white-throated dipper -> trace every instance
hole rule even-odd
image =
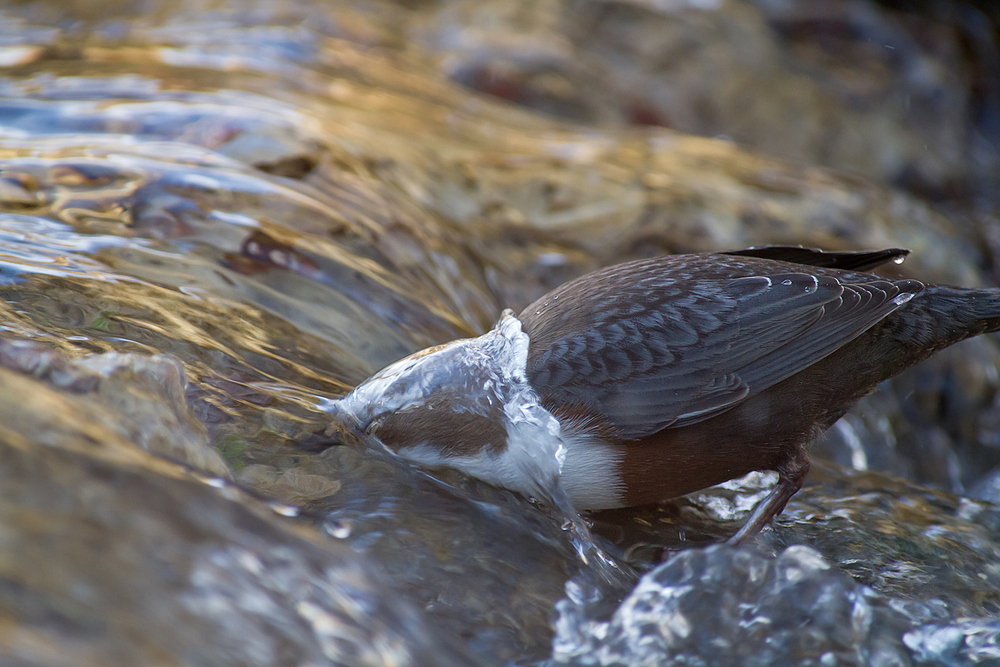
[[[458,340],[414,354],[380,371],[331,407],[337,423],[376,438],[399,455],[432,466],[447,466],[512,490],[535,496],[558,483],[578,510],[608,509],[651,503],[696,491],[756,471],[778,471],[778,483],[731,540],[739,543],[755,535],[801,487],[810,465],[805,446],[879,383],[941,349],[971,336],[1000,329],[1000,290],[929,286],[915,280],[886,278],[865,271],[892,260],[900,261],[909,251],[825,252],[797,247],[774,246],[728,252],[667,256],[630,262],[595,271],[567,283],[532,303],[517,317],[507,310],[494,329],[475,339]]]

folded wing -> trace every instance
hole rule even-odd
[[[637,439],[666,428],[676,428],[710,418],[819,361],[870,328],[924,288],[920,282],[818,268],[814,269],[757,257],[689,255],[657,258],[611,267],[567,284],[528,307],[520,316],[530,340],[528,376],[538,392],[551,407],[577,407],[601,416],[621,439]]]

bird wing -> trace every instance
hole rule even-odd
[[[757,258],[690,255],[643,260],[601,270],[565,285],[528,307],[520,316],[529,338],[528,378],[548,406],[585,408],[603,418],[619,438],[629,440],[708,419],[815,363],[864,332],[924,288],[919,282],[817,268],[804,272],[799,265]]]

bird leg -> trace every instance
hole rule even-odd
[[[758,504],[742,528],[729,540],[729,544],[738,545],[744,543],[757,535],[764,526],[774,517],[782,511],[791,497],[801,489],[810,467],[809,457],[804,447],[800,445],[795,450],[786,460],[779,465],[777,471],[779,475],[778,482],[767,497]]]

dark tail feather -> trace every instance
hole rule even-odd
[[[909,254],[909,250],[894,248],[875,251],[825,251],[797,246],[764,246],[718,253],[729,255],[755,257],[765,259],[782,261],[804,265],[852,271],[868,271],[891,261],[900,261]]]

